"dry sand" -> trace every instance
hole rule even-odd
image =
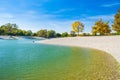
[[[47,40],[38,41],[40,42],[38,43],[49,44],[59,45],[70,46],[84,47],[98,49],[106,52],[110,54],[114,57],[115,57],[115,58],[120,64],[120,36],[93,36],[91,37],[74,37],[62,38],[58,38]]]

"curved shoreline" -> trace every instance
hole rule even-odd
[[[101,50],[106,52],[110,54],[120,63],[120,36],[91,36],[89,37],[75,37],[61,38],[50,39],[49,41],[49,39],[47,40],[38,41],[37,43],[50,44],[56,45],[71,46],[81,47],[90,48]]]

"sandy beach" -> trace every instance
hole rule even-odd
[[[79,47],[92,48],[104,51],[110,54],[120,63],[120,36],[93,36],[91,37],[74,37],[62,38],[58,38],[46,40],[39,41],[38,43],[47,44],[59,45],[68,46],[75,46]]]

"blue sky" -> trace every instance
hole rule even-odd
[[[48,29],[48,30],[52,29],[58,32],[68,32],[72,31],[71,26],[74,21],[78,21],[82,22],[85,26],[84,32],[91,32],[91,28],[94,24],[94,22],[100,19],[102,19],[105,21],[109,21],[110,26],[111,25],[113,21],[115,15],[120,7],[120,0],[99,0],[101,1],[95,0],[0,0],[0,25],[7,23],[14,23],[18,24],[19,28],[29,30],[33,30],[31,31],[35,32],[41,29]]]

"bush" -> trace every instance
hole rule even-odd
[[[56,33],[56,37],[61,37],[61,34],[60,33]]]
[[[56,36],[56,32],[53,30],[49,30],[47,33],[47,37],[50,38],[55,38]]]
[[[68,33],[67,32],[63,32],[65,33],[62,33],[62,37],[68,37]]]

